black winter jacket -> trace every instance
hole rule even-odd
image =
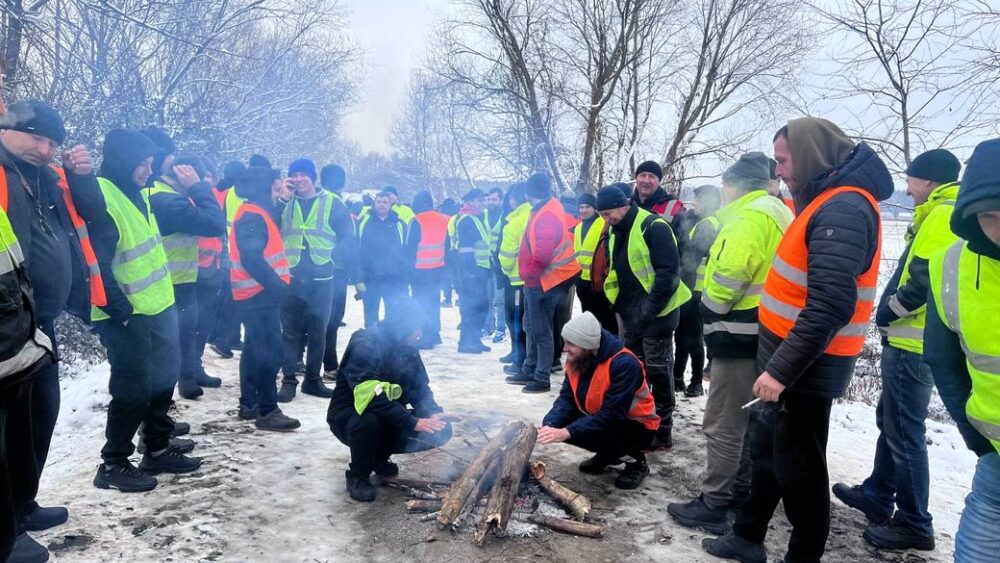
[[[247,213],[234,223],[235,240],[240,254],[240,261],[244,269],[259,283],[264,286],[264,291],[251,299],[253,305],[272,306],[283,301],[289,292],[289,287],[268,263],[264,257],[264,252],[268,242],[268,233],[266,221],[259,215],[255,213]]]
[[[880,217],[863,196],[852,192],[833,197],[815,212],[807,228],[808,266],[808,293],[806,305],[786,339],[782,339],[761,326],[757,358],[758,369],[767,372],[787,387],[786,392],[798,393],[832,399],[842,396],[853,373],[857,357],[829,356],[823,352],[837,332],[849,323],[857,303],[858,293],[856,277],[868,270],[876,256],[880,233]],[[803,209],[822,192],[841,186],[854,186],[869,191],[878,202],[890,197],[894,189],[890,173],[880,158],[865,143],[860,143],[843,163],[812,180],[797,200]]]
[[[384,281],[395,278],[404,279],[412,267],[415,259],[417,239],[406,240],[407,225],[403,224],[403,239],[406,243],[401,242],[398,227],[401,221],[395,211],[390,211],[388,216],[382,221],[374,211],[366,219],[362,228],[359,223],[359,248],[361,255],[361,282]]]

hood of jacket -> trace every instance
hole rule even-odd
[[[612,357],[625,347],[623,340],[605,329],[602,329],[600,346],[596,354],[596,358],[599,363],[604,362]]]
[[[968,161],[961,182],[961,187],[956,202],[956,206],[951,219],[951,228],[955,234],[969,243],[969,249],[978,254],[1000,261],[1000,248],[990,240],[982,230],[976,213],[991,211],[1000,211],[1000,176],[997,172],[997,164],[1000,160],[1000,139],[993,139],[979,144]]]
[[[415,214],[433,210],[434,208],[432,195],[427,191],[419,191],[414,197],[412,205],[412,209]]]
[[[161,149],[146,136],[138,131],[130,129],[115,129],[108,132],[105,138],[103,148],[103,157],[99,175],[109,180],[124,193],[130,196],[137,195],[144,186],[136,186],[132,180],[133,171],[146,159],[155,156]]]
[[[890,198],[894,191],[894,186],[891,174],[883,161],[866,143],[862,142],[855,147],[840,164],[818,175],[795,195],[796,210],[801,211],[819,195],[828,190],[843,186],[857,187],[869,192],[877,202]]]

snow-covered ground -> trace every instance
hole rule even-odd
[[[590,540],[541,531],[536,538],[492,539],[483,550],[473,547],[468,534],[433,536],[437,541],[425,541],[435,528],[404,512],[402,493],[384,487],[376,504],[357,504],[346,498],[343,480],[349,452],[331,434],[324,420],[328,401],[301,395],[282,409],[303,421],[301,430],[288,435],[262,432],[234,417],[238,392],[237,361],[217,358],[206,353],[207,371],[223,377],[224,385],[196,401],[179,400],[177,417],[192,424],[197,454],[206,458],[202,470],[189,476],[161,476],[157,490],[132,495],[96,489],[91,484],[103,445],[108,369],[105,363],[64,381],[61,416],[38,498],[44,504],[66,504],[71,511],[70,523],[36,536],[61,561],[506,561],[521,560],[570,561],[715,561],[700,550],[702,535],[666,521],[665,504],[695,495],[705,458],[700,423],[704,400],[678,399],[674,451],[651,457],[652,474],[641,489],[627,493],[613,488],[613,472],[600,476],[582,476],[574,466],[589,455],[566,445],[539,447],[535,453],[559,480],[593,498],[596,517],[608,527],[604,540]],[[537,423],[548,409],[559,385],[548,395],[526,395],[504,382],[498,357],[507,351],[506,343],[479,357],[456,354],[458,309],[444,309],[444,345],[424,356],[437,398],[447,410],[465,415],[445,453],[435,452],[397,457],[405,476],[446,479],[454,470],[453,456],[471,459],[473,450],[504,421],[518,416]],[[975,462],[953,426],[930,422],[931,504],[939,547],[934,553],[879,554],[862,541],[863,517],[835,501],[833,531],[826,561],[950,561],[954,535]],[[829,450],[831,481],[860,482],[869,472],[877,436],[873,408],[862,404],[838,404],[834,407]],[[768,544],[773,559],[781,556],[788,533],[788,523],[778,514]],[[350,298],[342,347],[361,322],[361,305]]]

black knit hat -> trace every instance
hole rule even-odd
[[[58,145],[62,145],[66,138],[66,132],[63,120],[56,110],[44,102],[38,101],[22,101],[8,107],[6,113],[0,115],[0,129],[5,129],[42,136],[52,140]]]
[[[547,199],[552,197],[551,181],[548,175],[542,172],[538,172],[530,176],[526,182],[526,192],[528,196],[537,199]]]
[[[661,167],[656,161],[645,161],[638,165],[633,176],[637,178],[639,174],[646,172],[654,174],[658,179],[662,180],[663,176],[663,172]]]
[[[917,156],[906,169],[906,175],[913,177],[943,184],[958,181],[961,164],[957,157],[949,151],[944,149],[933,149]]]
[[[597,211],[604,211],[628,206],[628,199],[624,193],[615,185],[603,187],[597,194],[595,200]]]
[[[398,198],[399,197],[399,193],[396,187],[389,185],[391,186],[387,186],[381,191],[385,192],[390,193],[397,197]]]
[[[320,174],[321,184],[324,189],[329,191],[338,192],[343,189],[346,181],[346,173],[344,169],[338,165],[334,164],[328,164],[321,169]]]
[[[577,205],[587,205],[596,208],[596,204],[597,200],[595,195],[590,193],[584,193],[579,196],[577,200]]]
[[[248,162],[248,166],[257,166],[269,168],[273,167],[269,159],[262,155],[258,154],[255,154],[250,157]]]
[[[737,162],[730,166],[723,174],[722,178],[725,183],[741,180],[749,180],[756,187],[762,189],[766,187],[770,180],[770,164],[767,156],[760,152],[750,152],[742,155]]]
[[[483,191],[477,188],[473,188],[466,193],[462,198],[462,202],[470,202],[479,199],[485,199],[487,195]]]

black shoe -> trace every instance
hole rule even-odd
[[[877,506],[868,499],[864,494],[860,485],[850,486],[844,483],[837,483],[832,487],[832,491],[839,500],[848,506],[862,512],[871,524],[880,525],[888,524],[892,514],[886,514],[885,510]]]
[[[282,403],[287,403],[293,400],[296,394],[297,385],[297,381],[294,380],[290,381],[283,381],[277,395],[277,402]]]
[[[636,461],[627,463],[614,482],[615,487],[625,490],[629,490],[637,488],[649,474],[650,470],[644,458]]]
[[[657,434],[645,452],[668,451],[672,448],[672,434],[670,430],[665,430],[661,429]]]
[[[201,388],[220,388],[222,383],[222,378],[211,376],[203,371],[195,376],[195,381]]]
[[[49,560],[49,553],[47,549],[27,534],[25,533],[15,537],[13,548],[6,563],[43,563]]]
[[[554,375],[560,375],[564,373],[564,369],[561,363],[557,363],[552,365],[550,373]]]
[[[679,380],[675,379],[674,382],[674,392],[677,393],[683,393],[685,390],[685,385],[683,379]]]
[[[666,510],[677,522],[686,527],[704,530],[713,534],[723,535],[729,532],[728,511],[723,508],[716,509],[709,506],[704,502],[703,495],[686,503],[669,503]]]
[[[480,346],[473,344],[463,344],[458,346],[457,353],[468,354],[481,354],[483,351]]]
[[[511,375],[505,378],[505,383],[513,385],[521,385],[523,386],[533,382],[535,380],[531,377],[519,374],[515,375]]]
[[[158,455],[147,452],[143,457],[139,465],[139,469],[148,474],[153,475],[164,473],[181,474],[194,472],[201,467],[202,459],[198,457],[188,457],[172,446],[168,446],[166,450]]]
[[[523,370],[521,366],[515,364],[511,364],[504,366],[503,370],[502,370],[504,374],[512,376],[520,376]]]
[[[381,477],[395,477],[399,475],[399,469],[398,465],[390,461],[387,460],[384,462],[376,464],[374,471],[375,474]]]
[[[359,502],[371,502],[375,500],[376,496],[376,491],[371,482],[369,475],[361,476],[353,474],[350,470],[345,471],[347,489],[352,499]]]
[[[186,435],[190,433],[191,427],[189,423],[183,422],[178,422],[171,418],[170,419],[173,424],[173,429],[170,435],[172,438]]]
[[[234,357],[233,350],[226,346],[221,345],[216,343],[210,343],[209,348],[222,358],[230,359]]]
[[[499,358],[499,362],[503,364],[509,364],[513,363],[516,358],[515,352],[511,352]]]
[[[698,397],[704,395],[704,391],[702,383],[691,383],[683,390],[684,396],[691,398]]]
[[[255,408],[248,407],[244,405],[239,405],[238,410],[238,418],[242,420],[249,421],[255,421],[258,415],[257,409]]]
[[[181,438],[171,438],[168,444],[182,454],[186,454],[192,452],[197,444],[193,440]],[[141,439],[136,451],[140,454],[146,454],[146,449],[145,444]]]
[[[306,379],[303,383],[301,389],[302,393],[322,398],[331,398],[333,395],[333,391],[324,385],[321,378],[317,377],[313,379]]]
[[[133,466],[131,462],[127,461],[121,464],[108,467],[104,464],[100,464],[93,482],[95,487],[103,489],[116,489],[122,492],[145,492],[154,489],[158,483],[156,479]]]
[[[236,350],[241,351],[243,348],[243,343],[241,340],[237,339],[229,344],[229,346],[232,350]]]
[[[532,381],[527,383],[526,383],[522,389],[522,393],[533,394],[547,393],[551,391],[551,385],[547,383],[543,383],[536,381]]]
[[[481,352],[491,352],[491,348],[480,343],[479,343],[478,347]]]
[[[707,538],[702,541],[702,547],[704,551],[719,558],[736,560],[742,563],[767,563],[767,553],[763,544],[756,544],[737,536],[732,531],[719,538]]]
[[[276,409],[264,416],[257,415],[256,421],[256,427],[261,430],[281,432],[290,432],[297,429],[301,426],[300,422],[296,419],[284,415],[280,409]]]
[[[933,534],[928,535],[914,530],[898,520],[898,518],[892,518],[888,524],[870,525],[863,531],[863,538],[870,544],[879,549],[890,550],[901,550],[910,549],[930,551],[935,549],[935,539]]]
[[[35,508],[24,516],[24,522],[25,526],[28,531],[43,531],[63,524],[68,521],[68,510],[64,507],[42,507],[35,504]]]
[[[603,473],[608,467],[621,464],[623,460],[619,458],[610,457],[604,454],[598,453],[581,463],[578,467],[581,472],[594,475]]]
[[[178,393],[183,399],[193,400],[203,395],[203,390],[193,377],[191,378],[185,378],[178,381],[177,386]]]

